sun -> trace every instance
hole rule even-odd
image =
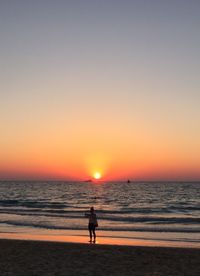
[[[93,177],[97,180],[101,178],[102,176],[100,172],[95,172],[93,175]]]

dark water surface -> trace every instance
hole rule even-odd
[[[136,183],[123,183],[119,182],[101,183],[61,182],[32,182],[0,181],[0,226],[16,227],[25,227],[49,229],[77,229],[81,230],[86,229],[87,222],[84,216],[85,211],[94,205],[99,221],[100,229],[106,231],[141,232],[178,233],[176,234],[186,233],[191,239],[195,236],[195,241],[199,242],[200,226],[200,183],[160,183],[156,182]]]

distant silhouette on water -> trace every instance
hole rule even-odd
[[[89,213],[85,213],[85,216],[89,218],[88,227],[90,239],[90,242],[92,242],[92,235],[93,237],[93,241],[95,244],[96,240],[96,233],[95,231],[97,226],[98,228],[98,223],[96,213],[95,215],[94,207],[92,207],[91,206],[90,211]]]
[[[90,179],[88,179],[84,181],[84,182],[88,183],[93,181]]]

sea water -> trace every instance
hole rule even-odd
[[[94,183],[78,182],[47,182],[5,181],[0,181],[0,232],[16,232],[22,229],[27,232],[31,229],[63,230],[81,231],[87,229],[87,220],[84,215],[92,205],[95,208],[99,224],[98,234],[109,237],[138,238],[138,239],[146,237],[154,240],[170,240],[187,242],[199,244],[200,240],[200,183],[178,182],[135,182],[131,183],[115,182],[98,182]]]

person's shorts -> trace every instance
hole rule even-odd
[[[90,223],[88,224],[88,228],[90,231],[94,231],[95,229],[95,224],[94,223]]]

